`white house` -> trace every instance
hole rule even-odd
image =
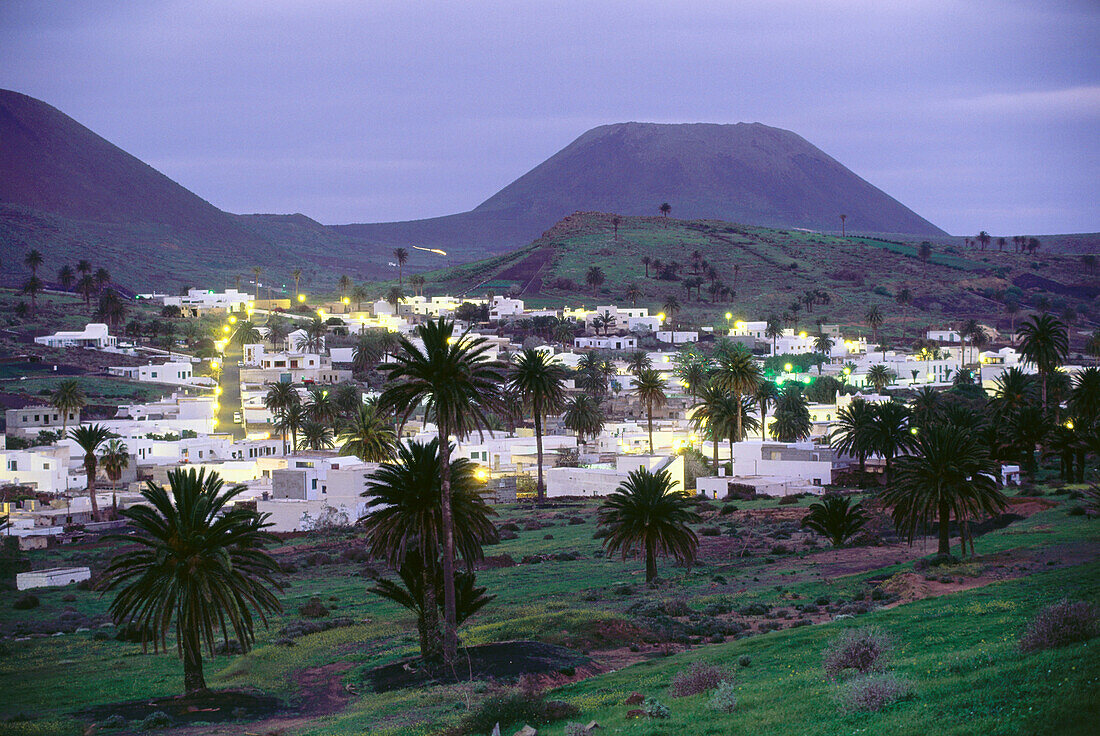
[[[615,464],[579,468],[559,467],[550,468],[545,475],[547,497],[566,496],[603,496],[611,494],[627,479],[630,472],[643,468],[656,472],[666,470],[670,473],[673,483],[673,490],[680,491],[684,490],[684,460],[682,456],[640,455],[623,455],[616,458]]]
[[[53,568],[16,574],[16,585],[18,591],[46,587],[59,587],[78,583],[91,578],[90,568],[86,567],[73,567],[69,568]]]
[[[183,386],[187,385],[206,384],[213,386],[215,382],[207,377],[194,377],[192,363],[183,361],[172,361],[164,363],[129,367],[108,367],[108,374],[143,382],[162,383]]]
[[[250,311],[253,304],[253,296],[234,289],[228,289],[224,292],[216,292],[212,290],[196,289],[189,289],[186,296],[166,296],[163,300],[164,306],[176,306],[186,313],[192,316],[200,316],[204,311],[217,310],[240,313]]]
[[[365,512],[368,499],[361,494],[369,491],[369,477],[378,468],[378,464],[361,462],[358,458],[319,453],[307,455],[298,455],[288,459],[286,469],[271,471],[271,496],[257,500],[257,511],[271,514],[274,531],[303,531],[312,529],[321,518],[338,519],[341,524],[352,524]]]
[[[69,465],[70,452],[68,447],[63,445],[53,445],[20,450],[0,450],[0,485],[25,485],[32,486],[40,492],[50,494],[59,494],[71,488],[84,487],[81,477],[75,474],[70,474]]]
[[[606,336],[578,337],[574,338],[574,346],[578,348],[592,348],[600,350],[637,350],[637,336],[633,335],[612,335]]]
[[[700,334],[696,331],[684,331],[660,330],[656,332],[656,339],[661,342],[673,344],[684,344],[697,342]]]
[[[60,331],[48,336],[41,336],[34,339],[35,343],[55,348],[80,347],[105,348],[117,346],[117,337],[110,336],[108,325],[101,323],[88,323],[82,331]]]

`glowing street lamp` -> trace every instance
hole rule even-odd
[[[349,305],[350,303],[350,298],[345,296],[341,300],[344,305]]]
[[[304,303],[306,299],[305,295],[301,293],[300,292],[297,296],[297,301],[300,303]]]
[[[790,363],[786,363],[784,366],[784,371],[787,373],[791,373],[793,370],[793,365]]]
[[[223,391],[222,387],[218,386],[216,386],[214,390],[215,396],[220,396],[223,392]]]
[[[666,314],[662,312],[657,315],[657,316],[660,322],[664,322],[666,318]]]
[[[236,316],[231,315],[228,320],[230,324],[236,324],[237,320]]]
[[[729,330],[730,325],[730,321],[732,318],[732,313],[730,312],[726,312],[724,316],[727,322],[727,333]]]

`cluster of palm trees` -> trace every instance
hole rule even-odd
[[[115,326],[121,322],[125,315],[125,307],[120,296],[112,289],[108,289],[112,279],[107,269],[103,268],[94,269],[91,262],[81,259],[74,268],[66,263],[57,273],[57,283],[64,291],[74,291],[82,295],[86,305],[90,308],[92,298],[99,293],[101,297],[97,317]],[[38,249],[32,249],[23,257],[23,265],[31,271],[31,276],[22,284],[20,292],[30,298],[30,315],[36,314],[37,309],[37,296],[45,290],[47,285],[37,274],[44,262],[44,258]]]
[[[1015,252],[1033,254],[1042,246],[1038,238],[1018,235],[1011,238]],[[994,237],[984,230],[972,238],[965,238],[965,246],[969,248],[976,244],[982,252],[994,241]],[[1005,237],[997,237],[995,241],[999,252],[1004,252],[1009,240]]]
[[[262,401],[273,417],[275,430],[281,435],[285,451],[311,450],[315,451],[335,449],[338,444],[342,453],[353,455],[367,462],[381,462],[391,458],[396,450],[397,438],[389,420],[379,409],[377,402],[364,399],[357,385],[347,382],[330,388],[315,386],[308,389],[304,397],[297,387],[288,382],[270,382]]]

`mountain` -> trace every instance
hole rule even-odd
[[[355,240],[380,243],[412,243],[464,252],[477,247],[484,252],[502,252],[532,240],[561,218],[575,211],[602,211],[634,216],[656,214],[661,203],[668,202],[677,219],[714,219],[759,226],[801,228],[830,232],[840,230],[839,214],[847,214],[846,227],[851,232],[896,233],[942,238],[946,233],[855,174],[795,133],[753,122],[726,125],[625,123],[595,127],[468,213],[416,221],[338,226],[337,230]]]

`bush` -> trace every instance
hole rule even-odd
[[[498,722],[504,731],[505,726],[519,724],[543,724],[565,719],[579,715],[579,710],[571,704],[560,701],[546,701],[542,695],[511,692],[487,698],[462,720],[460,729],[463,734],[488,734]]]
[[[670,709],[654,698],[649,697],[642,703],[642,709],[648,717],[652,718],[663,719],[670,717]]]
[[[885,667],[888,653],[892,645],[886,633],[876,627],[868,627],[857,629],[848,629],[832,640],[823,652],[823,666],[829,679],[836,679],[843,672],[850,669],[862,674],[879,671]]]
[[[673,697],[685,697],[707,692],[716,688],[721,684],[731,682],[734,676],[725,668],[700,662],[696,662],[676,674],[671,681],[671,693]]]
[[[716,537],[720,535],[720,529],[716,526],[702,526],[699,531],[700,536],[712,537]]]
[[[499,534],[499,540],[513,540],[518,538],[518,534],[514,531],[502,529]]]
[[[843,685],[837,696],[840,708],[843,712],[878,712],[885,707],[910,696],[912,692],[912,685],[906,680],[891,673],[864,675],[851,679]]]
[[[734,712],[737,703],[735,686],[729,681],[722,681],[717,686],[709,701],[708,706],[710,710],[728,714]]]
[[[1100,635],[1100,609],[1088,602],[1063,600],[1040,611],[1028,625],[1020,640],[1020,648],[1026,652],[1057,648],[1084,641]]]
[[[307,604],[299,607],[298,611],[299,615],[305,618],[320,618],[328,616],[329,612],[318,597],[312,597]]]
[[[795,505],[799,502],[799,497],[796,493],[795,495],[789,495],[781,497],[778,502],[778,505]]]
[[[750,656],[746,655],[742,655],[738,660],[739,667],[746,668],[751,666],[752,660]]]
[[[155,711],[145,717],[139,724],[139,730],[146,731],[166,728],[172,726],[173,721],[167,714],[162,711]]]
[[[114,714],[99,723],[99,727],[104,730],[113,729],[121,729],[128,726],[128,722],[126,718],[119,714]]]
[[[346,549],[341,552],[340,557],[343,560],[353,562],[362,562],[369,561],[371,558],[370,554],[363,548],[357,547],[352,547]]]
[[[14,601],[11,608],[18,610],[27,610],[35,608],[39,606],[40,602],[37,596],[28,593]]]

